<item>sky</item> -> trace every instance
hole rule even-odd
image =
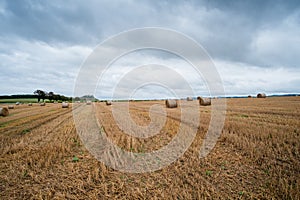
[[[296,0],[255,0],[235,1],[231,0],[223,1],[204,0],[194,1],[137,1],[89,0],[85,1],[73,0],[57,1],[27,0],[23,1],[13,0],[1,0],[0,8],[0,95],[13,94],[31,94],[35,89],[40,89],[69,96],[74,96],[74,87],[80,70],[94,50],[102,43],[112,37],[132,29],[138,29],[146,27],[157,27],[175,31],[191,38],[203,48],[214,64],[222,81],[224,89],[226,95],[254,95],[261,91],[269,94],[300,93],[300,2]],[[86,90],[99,98],[121,97],[126,94],[133,98],[168,98],[177,89],[181,91],[180,96],[197,96],[210,94],[204,78],[194,73],[192,65],[179,56],[160,50],[141,49],[123,56],[115,60],[106,71],[103,80],[97,85],[95,90]],[[186,87],[184,83],[188,83],[191,90]],[[148,81],[147,84],[137,80]],[[163,79],[163,83],[156,82]],[[115,91],[119,92],[116,96]]]

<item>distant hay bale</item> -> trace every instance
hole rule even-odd
[[[252,98],[252,96],[250,95],[248,95],[248,98]]]
[[[0,109],[0,116],[4,116],[4,117],[9,115],[9,111],[8,108],[4,107],[3,107],[1,108]]]
[[[191,97],[187,97],[187,101],[193,101],[193,98]]]
[[[44,106],[47,105],[43,102],[44,103],[40,103],[40,106]]]
[[[212,99],[208,98],[199,97],[199,104],[202,106],[207,106],[211,105],[211,100]]]
[[[264,93],[258,93],[257,96],[257,98],[266,98],[266,94]]]
[[[19,102],[14,103],[17,105],[18,105],[21,103]]]
[[[62,108],[69,108],[69,103],[65,102],[62,102]]]
[[[14,109],[14,105],[8,105],[8,109]]]
[[[175,108],[179,105],[177,105],[177,101],[173,99],[170,99],[166,100],[165,104],[166,102],[166,107],[169,108]]]
[[[32,106],[32,103],[28,103],[28,106]]]
[[[111,105],[112,103],[112,101],[108,100],[107,102],[106,100],[106,105]]]
[[[91,101],[87,101],[86,104],[87,105],[91,105],[93,103]]]

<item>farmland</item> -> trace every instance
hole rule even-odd
[[[0,103],[14,103],[18,102],[23,103],[31,103],[29,102],[33,103],[37,103],[37,98],[14,98],[12,99],[0,99]]]
[[[47,104],[43,107],[36,104],[32,106],[24,105],[15,106],[15,109],[10,109],[10,116],[0,118],[0,195],[1,199],[15,198],[20,199],[113,199],[130,199],[134,198],[145,199],[201,199],[205,198],[238,199],[300,199],[300,97],[274,97],[263,99],[250,98],[238,99],[228,99],[225,124],[221,135],[215,147],[206,158],[199,159],[199,150],[209,125],[211,114],[211,106],[200,106],[200,125],[192,144],[183,156],[170,165],[160,170],[154,172],[133,174],[118,171],[108,167],[95,159],[87,150],[77,134],[72,114],[72,109],[76,112],[83,112],[87,106],[94,106],[97,111],[96,115],[106,134],[115,144],[126,151],[139,152],[148,152],[159,149],[171,141],[180,127],[180,108],[166,109],[167,115],[166,122],[158,135],[145,139],[137,138],[124,134],[115,122],[111,110],[115,102],[111,106],[107,106],[104,102],[87,105],[83,103],[72,104],[71,108],[63,109],[60,104]],[[151,105],[156,104],[164,105],[164,101],[131,102],[129,111],[132,118],[138,125],[147,125],[151,120],[148,112]],[[194,105],[197,101],[192,101],[190,105]]]

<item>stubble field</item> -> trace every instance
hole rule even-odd
[[[72,108],[62,109],[60,104],[47,104],[43,107],[36,104],[32,106],[20,105],[11,110],[9,116],[0,118],[0,199],[135,199],[220,199],[300,199],[300,97],[273,97],[264,99],[249,98],[243,99],[227,99],[227,108],[225,124],[221,135],[215,147],[205,159],[199,159],[199,149],[204,138],[210,122],[210,107],[200,107],[200,124],[195,138],[192,144],[183,156],[169,166],[155,172],[134,174],[120,172],[106,166],[95,159],[86,149],[76,132],[72,114]],[[111,106],[107,106],[103,103],[95,103],[91,105],[75,103],[71,105],[76,112],[81,112],[88,106],[95,106],[97,113],[97,117],[108,137],[117,145],[127,151],[144,153],[159,149],[170,142],[177,132],[180,125],[180,108],[166,110],[168,116],[165,124],[159,134],[147,139],[135,138],[126,134],[118,127],[113,118],[111,110],[115,103]],[[163,101],[147,101],[143,102],[130,102],[130,115],[138,125],[147,125],[150,121],[149,112],[150,105],[157,104],[165,105]]]

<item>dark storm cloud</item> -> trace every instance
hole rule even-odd
[[[274,32],[279,30],[273,30],[275,26],[286,30],[285,21],[294,16],[293,27],[297,27],[300,25],[299,14],[300,3],[297,1],[282,1],[276,0],[256,1],[236,1],[232,0],[226,1],[161,1],[157,2],[149,1],[51,1],[40,1],[36,0],[21,3],[18,1],[4,1],[5,12],[0,23],[2,30],[0,34],[2,37],[15,36],[31,40],[39,40],[50,43],[52,42],[95,45],[106,37],[131,28],[147,26],[157,26],[175,29],[196,38],[208,51],[214,57],[235,61],[255,63],[257,56],[254,51],[253,46],[257,38],[264,30]],[[268,66],[268,63],[259,59],[256,64]]]
[[[193,4],[186,7],[185,10],[189,10],[189,12],[179,14],[179,16],[186,17],[190,28],[187,29],[189,34],[196,38],[208,51],[214,58],[224,59],[236,62],[244,62],[257,65],[264,67],[284,64],[288,67],[297,67],[300,61],[299,59],[292,61],[287,58],[286,52],[290,52],[286,45],[281,44],[285,43],[299,51],[299,40],[295,42],[288,39],[292,36],[293,40],[299,31],[300,19],[300,5],[299,1],[237,1],[202,1],[199,3],[193,2]],[[266,59],[261,59],[261,55],[256,53],[257,49],[255,45],[260,36],[268,31],[268,37],[272,38],[276,46],[275,48],[267,50],[266,54],[272,54],[272,50],[276,50],[275,55]],[[284,38],[277,38],[277,32],[290,32],[295,35],[287,33]],[[288,60],[291,62],[280,62],[280,59]],[[272,59],[276,57],[278,62],[273,62]],[[277,42],[280,40],[285,40],[280,43]],[[189,21],[192,20],[193,24]],[[204,30],[203,32],[198,30]]]
[[[93,18],[85,7],[75,5],[70,2],[65,1],[66,4],[62,5],[63,1],[27,1],[23,2],[17,1],[5,1],[4,5],[5,9],[5,13],[2,14],[0,23],[4,31],[0,33],[2,37],[13,36],[23,38],[29,40],[38,40],[46,42],[62,42],[66,43],[71,42],[84,42],[89,38],[89,34],[86,34],[89,27],[93,27]]]

